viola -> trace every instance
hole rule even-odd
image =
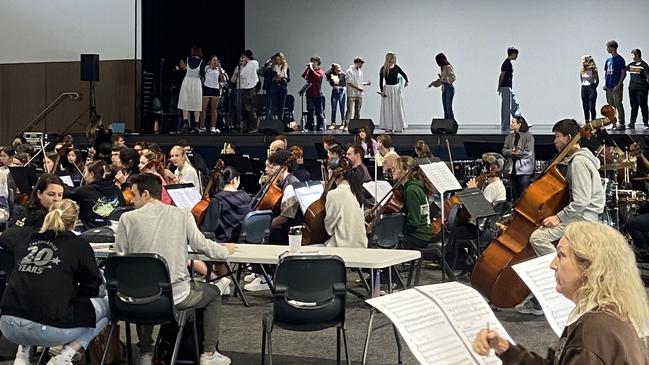
[[[195,204],[191,211],[193,215],[198,226],[202,225],[205,218],[206,212],[209,206],[210,200],[210,193],[211,189],[214,184],[219,178],[223,172],[225,165],[223,159],[217,160],[215,165],[211,172],[209,181],[205,190],[202,198],[199,202]]]
[[[352,169],[351,162],[346,158],[338,158],[338,166],[332,170],[332,175],[326,182],[324,191],[318,200],[314,201],[307,209],[304,214],[304,229],[302,232],[302,245],[307,245],[321,243],[327,240],[329,237],[324,226],[324,220],[326,215],[325,206],[327,193],[330,191],[336,179],[346,171]]]
[[[541,177],[531,184],[524,192],[514,206],[512,220],[503,233],[490,243],[479,258],[474,267],[471,277],[471,285],[496,306],[504,308],[513,307],[523,301],[529,295],[529,290],[525,284],[515,273],[512,266],[520,262],[528,260],[536,256],[529,242],[530,236],[541,224],[545,218],[556,214],[569,203],[569,191],[566,179],[558,170],[557,164],[565,158],[582,137],[589,138],[599,129],[615,122],[615,109],[611,106],[605,105],[600,112],[606,117],[594,120],[582,127],[580,131],[554,159]]]
[[[419,166],[415,166],[411,169],[407,170],[403,176],[397,180],[390,191],[368,211],[365,214],[365,220],[366,232],[369,236],[372,232],[374,226],[382,214],[398,213],[403,209],[404,203],[399,187],[407,181],[411,174],[419,168]]]

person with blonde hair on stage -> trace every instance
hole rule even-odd
[[[388,132],[402,132],[407,126],[404,107],[402,90],[399,84],[399,75],[401,75],[405,81],[404,87],[408,87],[408,78],[404,71],[396,64],[397,58],[395,53],[388,52],[385,57],[385,61],[380,70],[379,76],[380,80],[379,84],[380,88],[379,94],[382,96],[380,114],[380,127]]]
[[[584,55],[581,59],[580,77],[581,83],[581,96],[585,119],[585,123],[597,118],[596,109],[597,89],[599,82],[599,77],[596,65],[591,55]]]
[[[621,234],[611,227],[600,223],[582,221],[569,224],[557,247],[557,255],[549,266],[555,273],[556,291],[574,303],[576,307],[572,310],[556,348],[550,348],[546,357],[526,350],[523,346],[512,344],[496,331],[483,328],[477,333],[472,349],[479,355],[485,356],[493,349],[504,365],[515,364],[554,364],[558,365],[579,364],[648,364],[647,349],[644,340],[648,328],[649,312],[646,292],[636,264],[633,250]]]

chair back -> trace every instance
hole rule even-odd
[[[239,239],[239,243],[263,244],[267,242],[270,232],[273,214],[271,210],[262,210],[260,211],[251,211],[245,216],[242,224]]]
[[[107,258],[105,270],[106,286],[112,320],[121,320],[132,323],[141,324],[158,324],[174,322],[173,296],[168,267],[164,258],[156,254],[148,253],[134,253],[130,254],[112,254]]]
[[[116,207],[109,215],[108,219],[109,221],[118,222],[122,214],[134,210],[134,208],[132,207]]]
[[[459,223],[458,216],[461,209],[462,205],[458,204],[454,204],[450,209],[449,216],[447,222],[447,244],[454,242],[454,235],[455,229]]]
[[[289,255],[281,259],[276,269],[274,278],[275,288],[273,303],[273,313],[274,323],[283,328],[299,331],[312,331],[332,327],[344,323],[345,316],[346,270],[344,261],[338,256],[310,255]]]
[[[403,237],[403,233],[402,233],[406,218],[404,214],[400,213],[395,213],[393,214],[384,214],[380,216],[374,226],[371,241],[372,246],[388,249],[396,248],[399,244]]]
[[[270,112],[271,106],[271,99],[270,94],[256,94],[254,97],[254,105],[256,114],[260,116],[265,116],[267,119]]]
[[[497,216],[501,217],[510,209],[510,205],[509,204],[506,200],[504,200],[500,201],[494,202],[493,207],[494,211],[496,212]]]

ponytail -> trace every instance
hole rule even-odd
[[[75,202],[69,199],[64,199],[53,204],[49,212],[45,217],[44,222],[39,232],[42,233],[46,231],[50,231],[61,232],[65,231],[77,221],[79,213],[79,207]]]

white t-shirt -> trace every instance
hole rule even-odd
[[[506,200],[506,189],[502,180],[498,180],[488,184],[483,190],[483,194],[487,200],[492,204],[495,202],[502,201]]]
[[[351,84],[357,87],[362,88],[364,83],[363,76],[363,71],[355,66],[356,65],[351,65],[346,72],[346,79],[347,85]],[[363,97],[363,92],[353,88],[349,86],[347,86],[347,97]]]
[[[207,87],[215,89],[220,89],[220,84],[219,80],[220,76],[220,71],[217,67],[217,69],[212,69],[208,67],[208,68],[205,69],[205,74],[204,85]]]

